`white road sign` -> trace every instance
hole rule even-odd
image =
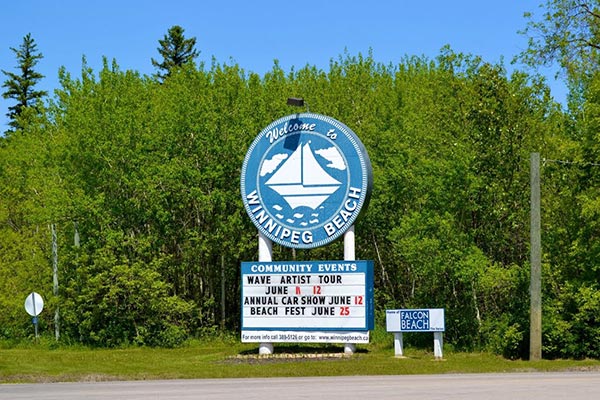
[[[44,302],[41,296],[37,292],[33,292],[28,295],[25,301],[25,309],[29,315],[35,317],[40,314],[44,306]]]

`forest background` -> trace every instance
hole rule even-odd
[[[342,54],[324,70],[309,65],[286,72],[277,63],[264,75],[248,72],[235,63],[195,63],[194,40],[170,30],[160,44],[156,75],[148,76],[106,60],[101,71],[94,71],[84,62],[79,76],[60,70],[60,86],[52,96],[39,92],[26,105],[9,110],[11,127],[0,140],[0,341],[17,342],[31,336],[31,323],[22,310],[25,296],[35,289],[48,301],[40,322],[42,332],[54,333],[56,313],[59,309],[61,342],[110,347],[126,345],[176,346],[195,336],[239,330],[239,262],[257,259],[257,232],[245,213],[239,192],[240,168],[249,144],[264,127],[277,118],[298,111],[286,105],[287,97],[305,97],[312,111],[339,119],[359,135],[372,160],[375,184],[369,208],[356,227],[357,257],[375,261],[376,307],[380,326],[386,308],[437,307],[446,308],[446,342],[461,350],[487,349],[512,358],[527,357],[529,336],[529,158],[533,151],[542,154],[543,310],[543,353],[545,357],[600,358],[600,243],[600,144],[598,137],[600,94],[598,67],[598,2],[547,1],[545,17],[530,21],[524,34],[531,36],[529,48],[520,56],[532,66],[557,62],[570,89],[567,108],[554,102],[544,79],[530,71],[515,71],[509,76],[504,65],[444,48],[436,58],[408,56],[396,65],[376,63],[371,54]],[[295,251],[275,246],[274,259],[341,259],[343,251],[340,241],[323,248]],[[53,293],[53,254],[57,254],[59,290]],[[178,62],[172,50],[177,40],[188,55]],[[58,245],[53,253],[53,231]]]

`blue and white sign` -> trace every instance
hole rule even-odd
[[[354,223],[360,212],[368,203],[372,185],[372,169],[366,150],[354,132],[337,120],[323,115],[308,113],[301,113],[287,116],[275,121],[261,131],[249,148],[242,167],[241,180],[241,192],[246,211],[259,231],[275,243],[294,248],[315,248],[329,243],[341,236]]]
[[[336,331],[365,332],[374,328],[374,300],[373,261],[356,260],[354,261],[290,261],[268,262],[241,262],[241,301],[242,307],[241,318],[242,334],[252,330],[261,331],[271,330],[284,331]],[[323,340],[323,338],[315,336],[312,340]]]
[[[445,331],[445,322],[444,309],[401,309],[397,310],[386,310],[386,327],[388,332],[441,332]]]

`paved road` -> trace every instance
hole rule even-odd
[[[466,374],[402,376],[376,376],[297,378],[181,380],[117,382],[0,385],[0,399],[82,400],[173,400],[200,399],[205,400],[242,399],[246,400],[263,399],[271,400],[284,399],[376,399],[393,399],[404,398],[413,400],[454,399],[466,400],[483,399],[487,400],[552,399],[569,400],[600,399],[600,371],[571,373]]]

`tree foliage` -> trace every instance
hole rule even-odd
[[[184,30],[181,26],[175,25],[170,28],[164,38],[159,41],[160,47],[156,48],[163,59],[159,62],[153,58],[151,59],[152,65],[159,70],[155,75],[160,79],[164,79],[170,75],[173,69],[192,62],[198,57],[199,53],[195,47],[197,38],[193,37],[188,39],[184,37]]]
[[[596,0],[548,0],[539,9],[544,11],[541,16],[531,13],[526,13],[525,17],[529,19],[527,26],[521,33],[528,37],[529,43],[527,49],[520,54],[519,59],[534,68],[541,66],[548,67],[558,66],[560,71],[557,75],[562,75],[569,87],[568,102],[573,114],[580,110],[591,78],[599,72],[600,28],[600,3]]]
[[[565,73],[570,86],[571,114],[561,125],[561,139],[554,135],[549,139],[547,155],[550,160],[543,169],[547,196],[542,202],[548,221],[544,227],[547,267],[544,271],[546,282],[544,295],[551,299],[545,302],[544,336],[546,340],[544,347],[545,355],[552,357],[598,357],[597,332],[600,322],[591,315],[600,313],[596,295],[600,273],[597,259],[600,254],[596,241],[599,232],[600,215],[598,183],[600,155],[598,145],[599,64],[598,51],[600,47],[600,3],[593,1],[552,0],[546,2],[543,18],[536,21],[532,15],[526,32],[530,37],[530,46],[522,56],[532,65],[558,63]]]
[[[23,37],[22,44],[17,48],[10,48],[16,56],[18,73],[2,70],[3,74],[7,77],[2,86],[5,90],[2,96],[6,99],[12,99],[17,102],[15,105],[9,106],[7,115],[10,120],[9,124],[15,131],[21,127],[19,119],[28,107],[36,106],[36,103],[42,98],[47,95],[46,91],[34,89],[36,85],[44,76],[35,70],[37,63],[43,58],[42,54],[38,52],[36,44],[30,33]]]
[[[511,358],[527,355],[528,327],[529,155],[536,150],[550,160],[574,159],[588,167],[550,163],[544,165],[544,305],[548,318],[544,324],[545,352],[550,357],[597,355],[598,275],[598,173],[592,166],[597,161],[597,84],[592,80],[586,95],[585,124],[575,121],[554,104],[542,79],[518,71],[509,76],[503,66],[444,48],[435,60],[408,56],[395,66],[376,63],[371,55],[344,54],[330,62],[327,72],[311,66],[285,73],[277,63],[263,76],[215,61],[207,68],[187,62],[169,70],[160,82],[106,61],[97,73],[84,64],[79,77],[60,71],[61,87],[44,113],[28,120],[22,134],[0,142],[0,294],[0,338],[22,338],[29,334],[27,322],[17,310],[28,291],[36,290],[48,298],[49,313],[41,315],[43,327],[52,327],[51,311],[61,307],[63,338],[99,347],[129,344],[175,346],[187,338],[214,331],[219,325],[234,331],[239,328],[239,262],[257,258],[256,231],[246,216],[239,193],[239,174],[244,155],[257,133],[274,120],[296,111],[285,104],[288,96],[304,97],[314,112],[329,115],[347,124],[360,136],[371,157],[375,184],[369,210],[357,223],[357,256],[376,261],[376,304],[379,314],[388,307],[446,307],[446,341],[462,349],[490,349]],[[341,259],[343,252],[341,240],[324,248],[294,251],[275,245],[274,259]],[[50,295],[50,243],[48,225],[54,222],[59,230],[60,295]],[[221,320],[221,304],[225,306],[225,320]]]

